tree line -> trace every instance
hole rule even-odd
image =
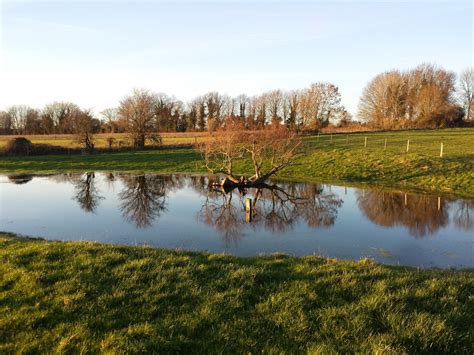
[[[341,102],[341,95],[337,85],[325,82],[316,82],[306,88],[286,91],[275,90],[251,97],[244,94],[234,97],[214,92],[210,92],[185,103],[172,96],[143,89],[136,89],[122,99],[117,107],[108,108],[97,114],[90,110],[81,108],[70,102],[52,102],[39,110],[25,105],[14,105],[0,112],[0,134],[76,134],[81,130],[85,140],[90,139],[87,133],[129,133],[135,146],[143,146],[148,138],[152,139],[159,132],[214,131],[233,124],[252,131],[275,125],[285,125],[294,130],[317,130],[332,124],[343,126],[351,124],[352,118]],[[366,86],[360,99],[358,117],[361,121],[376,128],[443,127],[460,125],[464,119],[471,120],[474,116],[473,94],[474,90],[474,73],[472,68],[463,71],[456,82],[456,74],[428,64],[424,64],[407,71],[392,70],[378,75]]]
[[[462,125],[464,119],[471,120],[474,116],[473,96],[474,88],[474,69],[467,69],[461,73],[456,84],[456,74],[426,63],[413,69],[405,71],[392,70],[380,74],[370,81],[363,91],[360,101],[358,114],[359,118],[377,128],[388,129],[396,128],[433,127],[452,127]]]

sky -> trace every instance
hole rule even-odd
[[[0,0],[0,110],[17,103],[39,108],[52,101],[70,101],[99,113],[104,108],[117,106],[120,100],[134,88],[144,88],[173,95],[184,101],[210,91],[216,91],[233,96],[243,93],[254,95],[268,90],[305,88],[315,81],[331,82],[339,86],[344,105],[355,115],[361,92],[370,79],[381,72],[392,69],[408,69],[422,63],[432,63],[457,73],[472,65],[474,56],[473,31],[474,6],[472,0],[430,1],[273,1],[269,0],[253,1],[130,1],[114,0],[51,1]]]

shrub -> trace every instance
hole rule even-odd
[[[23,137],[19,137],[17,138],[13,138],[8,141],[4,149],[6,155],[27,155],[31,154],[34,150],[34,146],[32,142],[29,140]]]

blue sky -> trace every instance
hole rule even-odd
[[[74,101],[84,108],[100,109],[117,105],[119,100],[133,88],[142,87],[174,95],[185,101],[211,90],[234,95],[245,93],[250,95],[277,88],[284,89],[303,88],[316,81],[329,81],[339,85],[343,98],[343,102],[352,113],[356,112],[358,100],[362,89],[373,76],[385,70],[410,68],[424,62],[430,62],[456,72],[473,65],[473,1],[269,1],[174,1],[26,1],[0,0],[0,110],[11,104],[27,104],[40,107],[49,102],[60,100]]]

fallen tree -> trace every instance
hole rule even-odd
[[[212,138],[203,143],[200,148],[207,168],[212,174],[221,174],[226,177],[212,184],[225,187],[257,187],[262,184],[270,177],[283,169],[293,163],[298,154],[297,150],[301,143],[300,139],[296,134],[285,127],[281,126],[280,127],[254,132],[245,132],[236,128],[219,131],[214,134]],[[236,175],[234,171],[236,160],[240,160],[246,163],[250,163],[253,167],[254,174],[251,176]]]

